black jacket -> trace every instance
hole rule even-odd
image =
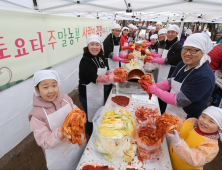
[[[164,39],[163,41],[159,41],[158,46],[158,48],[164,49],[166,42]]]
[[[170,41],[166,40],[166,44],[164,49],[169,50],[167,56],[167,57],[164,62],[166,63],[164,64],[168,64],[171,65],[171,68],[169,72],[168,78],[171,77],[172,74],[177,65],[181,60],[182,62],[181,53],[182,47],[182,43],[179,41],[178,40],[177,36],[174,40]]]
[[[158,43],[159,45],[158,40],[154,45],[150,45],[150,50],[155,50],[156,54],[158,51]]]
[[[113,54],[114,45],[120,45],[120,37],[116,38],[111,32],[106,38],[103,43],[104,49],[104,56],[107,61],[106,61],[108,69],[109,69],[108,62],[108,58],[111,58],[112,60]]]
[[[86,85],[92,82],[92,83],[96,83],[96,80],[98,76],[97,73],[98,68],[105,68],[105,60],[104,56],[99,56],[95,57],[89,53],[84,53],[82,59],[80,60],[79,69],[79,92],[80,96],[86,99]]]
[[[181,54],[182,47],[182,43],[180,41],[176,41],[178,40],[177,36],[174,40],[170,41],[166,40],[166,44],[164,49],[169,50],[167,56],[166,61],[165,59],[165,63],[176,67],[179,62],[182,61]]]

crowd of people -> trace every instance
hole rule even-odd
[[[146,61],[150,63],[156,63],[160,66],[157,75],[157,82],[151,85],[147,83],[143,85],[148,93],[155,94],[159,99],[161,113],[165,112],[177,116],[181,121],[180,133],[174,129],[174,133],[168,133],[167,136],[171,141],[169,148],[172,164],[174,169],[190,169],[201,168],[207,163],[213,160],[219,151],[218,143],[218,139],[222,139],[222,109],[212,106],[206,108],[215,87],[215,77],[214,72],[222,68],[222,46],[219,45],[212,49],[212,42],[208,35],[201,33],[193,33],[189,28],[179,40],[180,28],[176,25],[171,25],[167,28],[163,28],[162,23],[158,21],[155,26],[148,26],[144,38],[149,42],[145,45],[151,52],[153,59]],[[113,24],[111,28],[111,33],[107,36],[103,42],[99,36],[93,35],[87,38],[86,47],[83,48],[84,53],[79,65],[79,99],[87,116],[87,121],[85,126],[87,138],[89,139],[93,130],[92,119],[97,110],[106,102],[112,88],[112,83],[116,82],[120,83],[122,80],[114,74],[122,64],[130,62],[125,58],[138,35],[136,26],[132,24],[122,28],[119,24]],[[42,70],[35,73],[33,79],[33,84],[35,92],[33,99],[33,108],[29,115],[30,126],[38,145],[42,147],[45,154],[48,169],[75,169],[84,150],[84,145],[81,149],[76,145],[71,145],[63,155],[62,151],[62,145],[71,137],[61,130],[62,124],[69,111],[77,107],[68,95],[64,94],[59,91],[60,80],[57,72],[52,70]]]

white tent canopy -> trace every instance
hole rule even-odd
[[[180,22],[182,18],[186,22],[195,22],[218,23],[222,23],[222,11],[221,13],[222,5],[222,0],[167,0],[155,0],[157,1],[149,0],[91,0],[34,0],[37,2],[37,6],[33,7],[33,0],[4,0],[0,0],[0,5],[1,9],[14,9],[24,11],[30,11],[45,14],[68,15],[68,16],[92,18],[105,19],[128,20],[137,20],[171,22]],[[127,9],[133,12],[126,12]]]

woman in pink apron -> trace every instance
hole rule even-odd
[[[78,108],[73,103],[72,99],[66,94],[60,92],[59,89],[60,82],[59,77],[57,72],[53,70],[40,70],[35,73],[33,79],[33,84],[35,88],[35,94],[33,97],[33,107],[29,114],[30,127],[33,132],[36,141],[39,146],[41,146],[45,155],[48,170],[49,169],[54,170],[58,169],[69,170],[75,170],[77,166],[85,147],[84,144],[80,148],[78,144],[73,144],[67,139],[71,137],[66,134],[66,133],[61,131],[62,126],[65,119],[69,112],[73,109]]]

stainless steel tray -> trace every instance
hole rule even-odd
[[[125,81],[127,82],[120,83],[116,83],[116,88],[117,92],[123,93],[138,94],[144,94],[148,93],[144,91],[143,90],[138,82],[131,82]]]

